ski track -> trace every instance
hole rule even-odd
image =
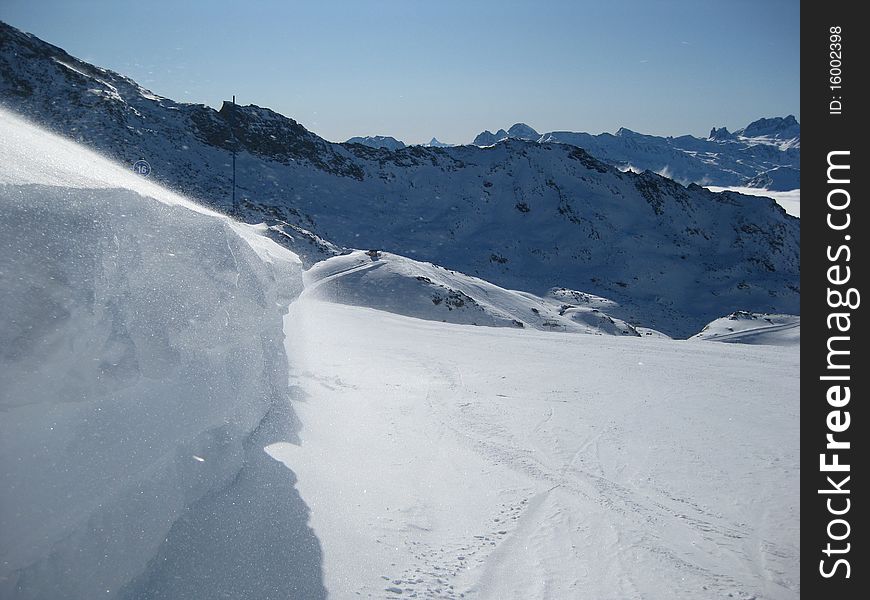
[[[568,498],[563,498],[559,508],[571,512],[571,498],[584,498],[598,505],[609,516],[608,520],[627,520],[641,529],[647,524],[654,524],[658,530],[664,527],[690,528],[705,539],[713,540],[708,534],[715,534],[720,538],[739,540],[749,537],[750,533],[738,525],[725,522],[687,501],[662,494],[652,497],[617,483],[597,473],[603,471],[602,465],[596,460],[599,434],[585,443],[561,469],[555,466],[559,462],[552,452],[558,454],[558,438],[547,437],[545,426],[553,419],[554,409],[550,407],[544,419],[533,428],[532,435],[521,443],[491,421],[488,416],[476,415],[471,419],[467,410],[458,415],[466,418],[453,430],[472,432],[467,437],[470,444],[493,463],[519,469],[531,477],[553,485],[546,494],[558,488],[568,493]],[[637,591],[630,578],[631,565],[623,565],[618,553],[616,557],[621,575],[620,588],[622,597],[635,597]],[[644,539],[642,543],[649,546],[648,550],[662,555],[686,568],[695,569],[690,563],[686,562],[653,539]],[[533,521],[536,527],[546,524],[547,519],[535,518],[533,509],[539,508],[540,500],[526,504],[522,518],[524,522]],[[697,572],[722,585],[712,584],[712,588],[735,586],[735,582],[723,574],[706,571]],[[592,462],[583,468],[574,467],[575,460],[594,444],[595,451]],[[545,584],[533,597],[550,597]],[[483,593],[488,597],[497,597],[483,587]],[[488,580],[493,578],[485,569],[483,579]],[[517,531],[516,535],[523,535],[524,531]]]

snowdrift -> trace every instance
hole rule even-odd
[[[322,597],[319,545],[307,525],[308,510],[294,489],[295,475],[262,452],[266,443],[296,441],[296,424],[287,391],[288,367],[281,334],[284,312],[302,287],[301,264],[295,255],[262,236],[256,227],[242,225],[151,184],[95,154],[0,112],[0,411],[0,468],[4,483],[0,488],[0,597],[9,598],[217,597],[217,590],[234,597]]]
[[[603,312],[603,307],[618,308],[615,302],[588,294],[559,288],[543,299],[530,293],[502,288],[489,282],[432,264],[381,251],[374,256],[361,250],[334,257],[313,265],[305,274],[306,292],[319,298],[345,304],[367,307],[428,320],[462,324],[524,328],[579,333],[638,336],[638,332],[630,325]]]

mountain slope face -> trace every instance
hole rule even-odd
[[[731,193],[714,194],[695,185],[686,187],[652,173],[621,172],[573,145],[510,140],[492,147],[429,148],[414,146],[395,151],[326,142],[294,121],[262,107],[224,104],[218,112],[202,105],[179,104],[148,92],[129,79],[75,59],[58,48],[0,24],[0,103],[124,162],[147,158],[157,180],[197,198],[210,198],[219,209],[230,207],[230,149],[237,148],[237,191],[245,220],[272,222],[274,238],[298,253],[307,265],[336,254],[336,246],[381,249],[451,268],[510,288],[543,295],[554,286],[580,290],[617,301],[612,317],[662,330],[673,336],[690,336],[713,319],[737,309],[773,313],[799,313],[799,223],[770,200]]]
[[[684,184],[695,183],[702,185],[731,186],[753,185],[749,181],[775,169],[788,169],[789,177],[769,177],[762,180],[767,189],[785,191],[800,188],[800,126],[793,115],[786,117],[762,118],[733,133],[724,128],[713,128],[707,140],[688,135],[673,138],[641,134],[625,128],[619,129],[615,135],[604,133],[596,135],[580,132],[557,131],[540,134],[526,124],[518,123],[506,131],[502,129],[495,134],[485,131],[478,135],[472,143],[478,146],[489,146],[508,139],[521,139],[543,143],[563,143],[582,147],[598,158],[621,169],[638,171],[649,170],[665,175]],[[756,178],[754,186],[761,187]]]

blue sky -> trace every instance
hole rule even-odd
[[[128,75],[161,96],[215,106],[235,93],[239,103],[266,106],[293,118],[327,139],[341,141],[353,135],[390,135],[414,144],[434,137],[453,143],[469,142],[482,129],[496,130],[522,120],[538,130],[614,131],[621,126],[657,135],[707,134],[713,125],[737,129],[762,116],[799,115],[799,0],[582,0],[566,1],[462,0],[229,1],[1,0],[0,19],[63,48],[75,56]]]

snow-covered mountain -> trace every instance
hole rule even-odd
[[[611,310],[614,302],[561,288],[540,299],[399,256],[354,253],[325,260],[303,273],[299,259],[266,236],[301,233],[241,224],[58,136],[48,134],[0,109],[0,475],[0,598],[137,600],[169,598],[239,598],[307,600],[404,597],[479,600],[510,598],[800,598],[798,347],[741,346],[629,336],[559,335],[526,327],[478,327],[391,314],[356,302],[382,303],[395,288],[416,285],[428,295],[462,293],[489,305],[482,314],[563,307]]]
[[[649,170],[665,175],[684,184],[692,183],[719,186],[751,186],[783,191],[800,188],[800,126],[793,115],[785,117],[762,118],[733,133],[724,128],[713,128],[707,140],[691,136],[667,137],[644,135],[622,127],[613,135],[606,133],[596,135],[579,132],[557,131],[540,134],[524,123],[517,123],[506,131],[502,129],[495,134],[487,130],[478,135],[472,143],[478,146],[489,146],[508,139],[521,139],[545,143],[554,142],[570,144],[584,148],[597,158],[621,169],[638,171]],[[758,177],[777,169],[788,169],[789,177]]]
[[[422,319],[452,323],[536,329],[550,331],[639,336],[637,330],[624,322],[609,316],[605,311],[617,307],[614,302],[579,292],[557,289],[543,298],[528,293],[505,289],[485,281],[430,264],[383,252],[368,252],[358,251],[347,255],[333,257],[313,265],[305,274],[306,293],[320,299],[377,309]]]
[[[776,167],[763,172],[746,182],[746,187],[758,188],[766,190],[794,190],[800,188],[800,170],[793,167],[784,166],[782,167]]]
[[[344,143],[349,144],[359,144],[374,148],[381,148],[389,150],[398,150],[403,149],[407,146],[401,141],[389,136],[379,136],[357,136],[349,139]]]
[[[11,109],[126,164],[145,158],[151,165],[153,179],[224,210],[230,209],[230,149],[237,149],[237,179],[243,219],[270,224],[269,236],[297,252],[307,266],[349,248],[376,249],[439,265],[512,289],[544,297],[552,287],[564,287],[611,299],[617,304],[608,314],[615,319],[656,328],[674,336],[690,336],[715,317],[740,309],[758,312],[799,313],[799,223],[770,200],[731,193],[715,194],[694,185],[686,187],[653,173],[623,172],[568,144],[510,139],[491,147],[430,148],[414,146],[395,151],[354,144],[332,144],[291,120],[265,108],[225,104],[217,111],[205,106],[177,103],[149,92],[128,78],[71,57],[62,50],[4,24],[0,26],[0,102]],[[633,140],[633,147],[646,147],[643,137],[623,131],[619,137]],[[758,145],[776,156],[783,152],[772,146]],[[652,157],[659,147],[655,142],[646,149]]]
[[[735,138],[753,140],[759,143],[765,143],[783,148],[800,147],[800,125],[792,114],[785,117],[762,118],[735,132]]]

